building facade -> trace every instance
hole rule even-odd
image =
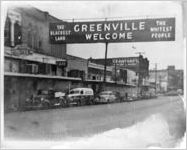
[[[147,58],[143,58],[143,56],[141,55],[138,57],[126,57],[112,58],[108,58],[106,63],[108,67],[109,66],[112,66],[113,68],[113,79],[114,81],[118,81],[126,83],[131,83],[138,84],[138,86],[140,86],[144,84],[149,74],[149,62]],[[95,63],[104,65],[105,63],[105,59],[91,59],[91,61]],[[129,81],[130,80],[132,81]]]
[[[89,60],[88,63],[88,80],[92,80],[103,81],[104,79],[104,65],[102,65],[90,62]],[[106,81],[108,82],[113,81],[112,78],[112,76],[113,68],[108,66],[106,68]]]
[[[88,71],[88,63],[87,59],[82,58],[70,55],[67,55],[66,60],[67,58],[67,69],[66,67],[67,76],[72,77],[78,77],[82,79],[82,80],[86,80],[87,79]]]
[[[28,6],[26,7],[13,7],[8,9],[6,18],[4,31],[5,59],[5,71],[11,72],[24,73],[42,74],[51,75],[57,75],[61,76],[65,75],[63,66],[59,66],[55,61],[65,61],[66,55],[66,44],[57,45],[57,44],[53,45],[49,43],[49,23],[60,21],[60,20],[52,16],[46,12],[41,11],[33,7]]]
[[[168,68],[167,69],[157,70],[150,70],[149,73],[149,80],[150,84],[151,84],[156,87],[156,91],[162,93],[168,92],[172,90],[182,89],[183,91],[183,70],[179,70],[175,69],[175,66],[168,66]]]
[[[6,113],[13,110],[18,110],[24,107],[26,99],[37,94],[38,90],[43,89],[45,90],[52,89],[59,91],[67,91],[70,89],[78,87],[89,87],[93,89],[95,93],[99,93],[102,90],[112,90],[119,91],[125,95],[127,94],[132,95],[136,93],[137,77],[137,73],[130,69],[119,66],[113,65],[106,67],[106,81],[105,86],[103,86],[104,74],[104,64],[93,62],[88,59],[72,56],[67,54],[66,44],[51,44],[49,38],[49,25],[50,23],[62,21],[46,12],[42,11],[30,6],[25,7],[13,7],[8,9],[4,27],[4,109]]]

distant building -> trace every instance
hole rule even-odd
[[[168,68],[167,69],[159,70],[150,70],[149,73],[149,79],[150,85],[151,83],[154,87],[156,84],[156,88],[157,92],[167,92],[172,90],[183,89],[183,70],[179,70],[175,69],[175,66],[168,66]]]
[[[89,61],[88,62],[88,80],[90,80],[103,81],[104,79],[104,65],[93,63]],[[113,68],[109,66],[107,66],[106,69],[106,81],[113,81],[112,78],[112,76]]]
[[[83,80],[87,79],[88,71],[88,63],[87,59],[82,58],[70,55],[67,55],[67,69],[66,67],[67,76],[72,77],[78,77],[83,79]]]
[[[112,66],[113,70],[113,74],[112,75],[113,81],[118,82],[116,83],[121,83],[134,85],[138,85],[138,76],[136,72],[132,70],[118,66]]]
[[[168,70],[167,68],[168,74],[168,91],[172,90],[183,89],[183,70],[179,70],[175,69],[175,66],[168,66]]]
[[[125,83],[129,82],[130,74],[128,78],[127,79],[127,74],[129,74],[129,72],[134,72],[133,75],[133,79],[131,79],[135,84],[136,82],[139,86],[144,85],[142,84],[146,82],[144,80],[148,77],[149,71],[149,62],[147,58],[143,58],[143,56],[141,55],[138,57],[125,57],[111,58],[107,58],[107,63],[106,61],[107,66],[111,66],[114,68],[113,75],[113,80],[116,80],[121,81]],[[105,59],[90,59],[91,62],[104,65],[105,63]],[[118,69],[115,69],[116,68]]]

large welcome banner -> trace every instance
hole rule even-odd
[[[51,44],[76,43],[94,43],[101,42],[99,43],[106,42],[138,42],[161,41],[174,41],[175,39],[175,18],[160,18],[154,19],[156,18],[152,19],[145,19],[127,20],[109,21],[87,22],[66,22],[50,23],[49,32],[50,40]]]

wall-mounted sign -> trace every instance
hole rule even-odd
[[[21,45],[17,45],[13,48],[12,49],[11,54],[14,55],[18,56],[23,55],[32,55],[33,53],[33,49],[32,49],[27,46],[23,44]]]
[[[67,61],[65,60],[63,61],[56,61],[56,63],[58,66],[67,67]]]
[[[114,66],[115,64],[119,66],[125,66],[123,67],[128,66],[137,66],[139,63],[139,57],[124,57],[122,58],[114,58],[113,57],[112,62]]]
[[[50,23],[50,27],[49,31],[50,41],[52,44],[75,43],[86,43],[109,42],[135,42],[158,41],[174,41],[175,39],[175,18],[155,18],[153,19],[145,19],[127,20],[109,21],[87,22],[74,22],[72,23],[66,22]]]

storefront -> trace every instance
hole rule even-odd
[[[8,48],[10,47],[5,47],[5,63],[4,68],[5,72],[16,72],[20,73],[37,74],[52,75],[61,76],[65,76],[66,74],[66,69],[65,71],[66,65],[59,64],[59,62],[67,62],[65,61],[67,60],[54,57],[36,53],[32,52],[27,53],[28,49],[23,50]],[[26,53],[22,53],[24,50],[25,52]]]

